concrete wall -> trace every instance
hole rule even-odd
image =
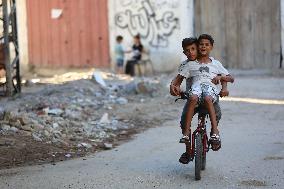
[[[224,65],[230,68],[249,69],[272,69],[279,68],[280,64],[280,57],[281,53],[280,48],[281,43],[280,6],[280,0],[213,0],[195,0],[195,12],[196,34],[207,33],[212,34],[216,42],[214,47],[215,49],[212,55],[221,60]]]
[[[284,68],[284,59],[283,61],[284,55],[284,0],[281,0],[281,45],[282,55],[281,64],[280,66],[283,70]]]
[[[18,39],[19,51],[19,55],[21,74],[22,75],[28,72],[28,64],[29,60],[28,55],[28,42],[27,23],[26,4],[26,0],[16,0],[17,18]]]
[[[121,34],[124,38],[124,45],[130,48],[133,41],[133,36],[139,33],[142,39],[142,42],[146,49],[150,51],[150,55],[156,71],[162,72],[175,70],[181,59],[183,58],[181,44],[182,39],[193,35],[193,0],[109,0],[109,18],[110,40],[110,52],[112,61],[112,65],[114,65],[114,55],[115,37]]]

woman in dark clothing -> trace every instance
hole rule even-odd
[[[126,66],[125,73],[130,75],[133,76],[135,75],[135,71],[134,67],[136,63],[137,64],[141,59],[143,50],[143,46],[141,42],[139,34],[138,36],[137,34],[134,38],[134,43],[132,47],[133,55],[131,59],[127,61]]]

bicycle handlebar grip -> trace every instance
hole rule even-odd
[[[179,93],[181,94],[181,99],[189,99],[189,93],[187,92],[183,92]]]

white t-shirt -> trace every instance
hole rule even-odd
[[[216,60],[210,56],[211,62],[206,64],[200,63],[196,61],[183,61],[180,66],[178,72],[178,74],[184,77],[188,80],[188,79],[192,80],[192,86],[196,86],[202,84],[207,84],[215,88],[218,93],[219,93],[221,89],[221,85],[216,85],[212,83],[212,79],[218,75],[219,74],[223,75],[221,76],[228,75],[229,73],[218,60]]]

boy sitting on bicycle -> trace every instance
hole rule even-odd
[[[193,37],[189,38],[187,38],[183,39],[182,43],[183,53],[187,56],[187,60],[183,61],[180,66],[179,70],[183,69],[183,67],[191,61],[195,61],[197,59],[198,55],[198,45],[197,38]],[[181,92],[180,86],[183,81],[184,77],[178,74],[172,81],[170,87],[170,91],[171,95],[176,96],[180,96],[180,92]],[[185,142],[186,148],[186,152],[182,154],[180,158],[179,157],[179,162],[185,164],[189,163],[190,159],[190,155],[191,147],[190,142]],[[189,99],[184,106],[181,118],[180,125],[180,126],[184,135],[185,125],[185,120]],[[214,103],[214,108],[215,108],[217,123],[221,118],[221,109],[219,105],[219,101],[218,101]],[[229,93],[227,89],[227,83],[222,81],[222,89],[219,95],[222,97],[227,96],[228,96]],[[193,79],[189,78],[187,79],[186,80],[186,91],[187,91],[191,90],[192,80]],[[198,112],[199,111],[201,107],[196,107],[194,111],[194,114]],[[212,57],[209,58],[213,59]]]
[[[190,142],[190,124],[193,116],[195,105],[200,104],[205,105],[209,113],[210,118],[212,127],[210,141],[215,144],[215,151],[220,147],[221,142],[217,125],[216,115],[214,107],[220,109],[218,103],[213,104],[218,98],[219,91],[216,85],[220,82],[233,82],[233,78],[229,74],[227,70],[223,67],[221,63],[211,57],[209,58],[210,53],[213,47],[214,40],[210,35],[204,34],[199,37],[198,41],[199,55],[197,61],[193,61],[196,59],[197,53],[196,43],[189,41],[194,38],[188,38],[183,40],[183,44],[184,54],[187,56],[188,60],[182,63],[179,70],[179,74],[173,81],[171,85],[171,94],[176,96],[180,94],[180,85],[183,79],[183,78],[187,78],[187,83],[192,83],[192,88],[190,92],[190,98],[186,105],[184,109],[186,111],[186,121],[185,128],[183,132],[183,136],[179,142],[186,143],[186,144]],[[227,96],[228,92],[224,84],[219,96]],[[221,76],[217,75],[221,73]],[[189,88],[187,84],[187,89]]]

